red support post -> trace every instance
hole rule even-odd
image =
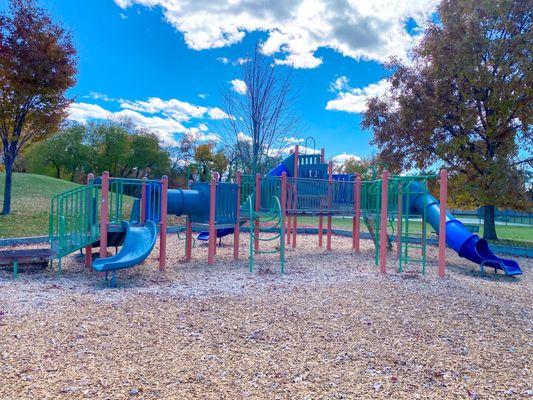
[[[161,193],[160,224],[160,235],[159,258],[159,270],[162,271],[166,268],[166,251],[167,229],[167,217],[168,195],[168,178],[165,174],[161,180]]]
[[[219,173],[215,171],[213,174],[213,177],[217,183],[218,186],[219,181],[220,183],[221,178]],[[217,244],[215,239],[215,244],[214,251],[215,257],[217,253]],[[216,240],[218,237],[217,238],[215,233]],[[215,210],[215,214],[216,216],[216,212]],[[215,232],[217,233],[216,229]],[[216,221],[215,222],[216,224]],[[219,240],[220,242],[220,239]]]
[[[87,202],[85,210],[86,213],[90,211],[91,215],[85,217],[90,221],[88,228],[90,230],[87,232],[90,236],[92,228],[91,226],[93,220],[92,216],[93,208],[93,200],[91,194],[93,193],[89,192],[86,199]],[[85,249],[85,266],[89,268],[92,264],[92,246],[90,243]],[[87,176],[87,185],[90,185],[94,179],[94,174],[90,172]]]
[[[209,218],[209,229],[208,252],[208,265],[212,265],[215,261],[216,247],[216,231],[215,227],[216,221],[216,193],[217,181],[213,175],[209,185],[210,189],[210,195]]]
[[[328,167],[328,207],[329,211],[331,211],[332,201],[331,185],[333,178],[332,179],[333,171],[333,162],[329,160]],[[327,234],[326,247],[327,251],[331,251],[331,246],[332,224],[332,218],[330,213],[327,217]]]
[[[398,195],[397,216],[396,239],[396,249],[397,257],[399,258],[401,254],[401,244],[402,224],[402,212],[403,202],[402,195],[403,197],[402,189],[403,191],[403,186],[399,181],[398,183]]]
[[[192,231],[192,217],[189,215],[187,215],[186,220],[186,237],[185,241],[186,241],[185,253],[185,257],[186,261],[190,261],[192,257],[192,236],[193,232]],[[189,180],[188,184],[188,188],[190,189],[192,185],[193,181]]]
[[[289,214],[287,217],[287,226],[286,233],[287,231],[286,240],[286,244],[289,245],[291,244],[292,230],[291,221],[293,220]],[[289,203],[292,204],[292,200],[289,200]]]
[[[446,220],[447,198],[447,172],[444,168],[440,172],[440,210],[439,233],[439,258],[438,265],[439,277],[443,278],[445,277],[446,257]]]
[[[144,224],[146,221],[146,203],[147,195],[146,178],[143,178],[143,182],[141,192],[140,216],[141,224]]]
[[[318,227],[318,243],[319,247],[322,247],[323,245],[323,216],[321,215],[319,216]]]
[[[282,172],[281,183],[281,189],[280,187],[281,193],[281,214],[282,218],[281,225],[284,230],[286,217],[287,197],[287,177],[286,172]]]
[[[384,170],[382,176],[381,201],[381,209],[380,224],[379,228],[380,230],[379,241],[380,245],[379,252],[379,267],[381,273],[386,274],[387,250],[387,222],[388,200],[388,190],[389,172],[386,170]]]
[[[254,206],[255,212],[259,212],[261,205],[261,175],[257,172],[255,179],[255,202]],[[256,252],[259,250],[259,237],[260,223],[258,219],[254,219],[254,248]]]
[[[318,241],[319,247],[322,247],[323,245],[323,216],[321,215],[319,216],[318,227]],[[321,163],[324,163],[325,161],[325,150],[323,147],[321,150]]]
[[[360,251],[360,230],[361,208],[361,179],[359,174],[355,174],[354,179],[354,218],[353,216],[352,248],[354,252],[359,253]]]
[[[236,207],[236,221],[234,231],[234,260],[239,260],[239,246],[240,224],[240,218],[241,196],[241,192],[242,172],[237,170],[236,175],[237,192]]]
[[[106,171],[104,171],[101,178],[101,196],[100,219],[100,258],[105,258],[107,255],[107,234],[108,228],[109,206],[109,173]]]
[[[293,228],[292,247],[294,248],[296,247],[297,237],[297,220],[298,198],[297,185],[299,173],[299,145],[296,144],[294,154],[294,190],[293,207],[295,211],[293,218],[293,224],[292,230]]]

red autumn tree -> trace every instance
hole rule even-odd
[[[53,22],[49,14],[43,9],[36,6],[34,0],[11,0],[8,13],[0,14],[0,151],[5,169],[5,187],[2,214],[7,215],[11,209],[11,197],[12,173],[14,162],[26,145],[45,138],[55,131],[66,115],[70,101],[64,93],[75,84],[76,64],[76,52],[69,33],[61,26]]]

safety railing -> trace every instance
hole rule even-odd
[[[62,257],[86,246],[99,239],[99,218],[100,188],[98,184],[91,183],[91,184],[70,190],[52,197],[49,219],[49,239],[52,249],[57,251],[58,259]]]
[[[237,211],[235,206],[237,199],[237,195],[238,185],[233,183],[219,182],[216,187],[216,224],[234,224],[237,217]]]
[[[156,222],[160,222],[161,204],[160,198],[161,194],[161,182],[157,180],[150,180],[127,178],[111,178],[109,184],[109,223],[119,223],[124,220],[128,220],[133,212],[133,208],[136,204],[134,200],[142,197],[143,184],[145,187],[146,204],[141,205],[145,207],[145,219]]]
[[[288,213],[319,213],[342,214],[353,214],[354,200],[353,196],[354,186],[353,182],[320,180],[316,179],[292,178],[287,178],[287,209]]]
[[[255,177],[251,175],[242,175],[241,182],[241,205],[243,205],[247,202],[249,197],[254,194],[255,188]]]

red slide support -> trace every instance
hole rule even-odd
[[[109,206],[109,172],[104,171],[101,178],[101,198],[100,221],[100,258],[105,258],[107,255],[107,234],[108,228]]]
[[[92,264],[92,244],[89,245],[85,247],[85,266],[89,268]],[[87,176],[87,185],[91,184],[94,178],[94,174],[90,172]],[[89,209],[93,208],[91,205]],[[86,204],[89,205],[89,202]],[[92,220],[92,215],[91,218]]]
[[[165,174],[161,180],[161,194],[160,225],[160,236],[159,259],[159,270],[161,271],[165,270],[166,264],[166,251],[167,229],[167,222],[168,182],[168,178]]]
[[[386,170],[384,170],[382,176],[381,206],[380,227],[379,225],[380,230],[379,243],[379,267],[381,273],[386,274],[387,250],[388,239],[387,234],[387,222],[388,190],[389,172]]]
[[[447,197],[447,172],[444,168],[440,172],[440,210],[439,233],[439,254],[438,267],[439,277],[443,278],[445,277],[446,255],[446,219]]]

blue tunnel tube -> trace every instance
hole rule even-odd
[[[167,207],[167,213],[178,216],[181,215],[201,215],[207,213],[206,206],[208,208],[207,199],[205,199],[203,194],[196,190],[174,189],[169,189],[167,193],[168,202]]]
[[[168,191],[168,203],[167,210],[168,214],[178,215],[206,215],[209,211],[209,204],[204,194],[196,190],[173,189]],[[234,232],[234,228],[221,228],[216,230],[216,237],[220,238],[231,234]],[[199,233],[197,240],[207,241],[209,238],[209,231],[204,231]]]
[[[459,256],[467,259],[477,264],[502,270],[508,275],[521,275],[522,271],[516,261],[507,259],[503,259],[498,257],[492,253],[486,240],[471,232],[461,222],[448,212],[446,212],[446,241],[447,245],[457,252]],[[439,234],[440,222],[440,203],[421,186],[419,182],[413,182],[409,187],[410,197],[409,199],[412,206],[412,212],[422,215],[425,207],[427,221]]]

